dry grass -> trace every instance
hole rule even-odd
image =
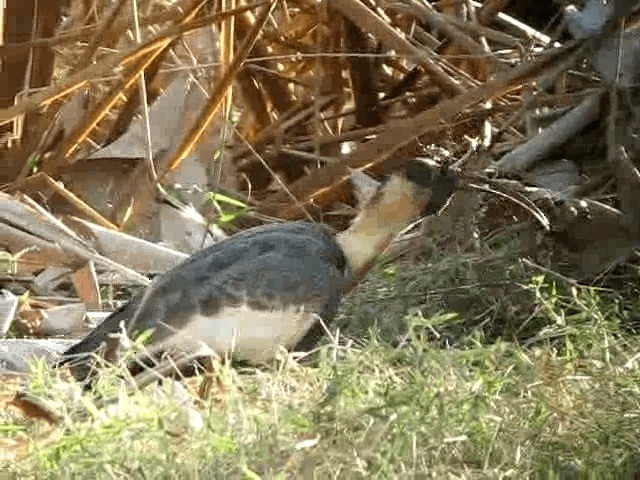
[[[192,1],[148,1],[136,25],[128,2],[76,2],[67,31],[49,39],[0,47],[2,54],[54,47],[55,74],[43,80],[44,87],[17,93],[15,104],[0,110],[0,122],[16,120],[15,130],[3,138],[0,182],[10,194],[26,193],[57,216],[71,215],[142,236],[155,212],[157,185],[188,202],[190,185],[175,185],[173,176],[187,156],[194,153],[210,173],[199,188],[237,201],[241,208],[224,212],[217,203],[203,215],[231,231],[274,219],[318,218],[342,229],[354,213],[353,189],[348,180],[352,168],[382,174],[390,157],[434,156],[440,163],[457,163],[466,172],[479,172],[526,140],[533,110],[599,103],[602,82],[572,69],[586,54],[588,45],[572,41],[557,49],[512,25],[493,21],[490,7],[461,19],[451,2],[388,3],[374,9],[357,0],[325,2],[286,0],[249,3]],[[451,253],[432,247],[431,254],[411,263],[381,264],[344,306],[334,336],[309,365],[283,358],[262,370],[220,369],[222,389],[205,402],[188,408],[148,390],[120,400],[114,408],[97,412],[91,399],[40,364],[28,378],[30,390],[62,415],[62,423],[53,427],[6,409],[0,413],[1,478],[302,478],[357,477],[504,478],[630,478],[637,473],[640,377],[636,359],[640,346],[634,327],[638,312],[637,272],[616,291],[575,284],[549,269],[522,261],[519,248],[506,240],[476,241],[462,238],[477,249]],[[148,119],[143,106],[182,81],[205,95],[175,120],[171,112],[156,112],[155,122],[176,124],[172,131],[129,144],[131,159],[88,160],[97,149],[124,137],[134,118]],[[575,161],[590,180],[581,186],[580,196],[603,197],[613,191],[610,175],[602,173],[604,134],[597,129],[567,142],[571,148],[546,153]],[[543,199],[539,202],[558,217],[551,219],[581,246],[592,240],[607,252],[609,236],[621,235],[622,251],[636,237],[605,215],[602,224],[577,221]],[[469,230],[492,230],[508,222],[527,222],[531,215],[508,202],[493,202],[485,212],[483,197],[465,206]],[[60,261],[30,252],[11,263],[11,275],[28,276],[69,260],[61,249]],[[98,388],[106,396],[121,389],[116,372],[105,372]],[[26,247],[7,232],[0,242],[15,256]],[[555,78],[555,89],[538,93],[535,86]],[[13,381],[2,383],[2,400],[17,388]],[[584,217],[611,211],[591,203]],[[611,135],[608,152],[615,152],[619,136]],[[83,421],[70,415],[78,408],[88,414]],[[536,92],[525,106],[523,92]]]
[[[205,403],[184,407],[176,400],[161,400],[152,389],[122,399],[106,411],[93,411],[90,397],[70,402],[67,385],[41,366],[30,376],[31,390],[54,404],[65,420],[56,428],[15,416],[5,420],[5,437],[24,446],[18,461],[5,467],[7,478],[221,478],[287,478],[373,477],[379,478],[424,476],[430,478],[630,478],[636,470],[638,430],[640,426],[640,367],[636,359],[640,341],[626,329],[640,305],[629,297],[623,302],[619,293],[574,286],[544,278],[525,266],[515,268],[503,251],[485,251],[482,257],[466,255],[443,257],[436,253],[410,271],[393,270],[394,265],[381,266],[343,308],[343,332],[318,352],[315,363],[303,365],[284,358],[264,369],[236,370],[220,366],[221,383]],[[460,306],[449,296],[452,283],[478,294],[471,304]],[[105,373],[98,390],[108,394],[120,388],[113,374]],[[416,301],[398,293],[420,292],[419,283],[432,285],[435,292]],[[482,270],[495,278],[491,285],[481,286],[475,277]],[[73,420],[67,412],[79,408],[90,413],[85,421]],[[513,323],[529,311],[528,325]],[[409,307],[422,306],[422,313],[407,313]],[[496,277],[508,286],[497,287]]]

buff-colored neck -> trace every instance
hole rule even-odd
[[[354,220],[349,229],[337,235],[337,240],[346,255],[355,278],[359,278],[365,274],[375,260],[386,248],[393,239],[406,227],[409,222],[417,217],[425,204],[416,200],[414,185],[404,177],[394,175],[382,190],[376,193],[363,210]]]

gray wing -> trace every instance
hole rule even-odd
[[[194,254],[175,268],[158,277],[148,289],[139,292],[125,305],[113,313],[83,339],[64,352],[58,366],[73,361],[72,372],[77,379],[84,379],[91,370],[89,358],[105,341],[109,334],[118,333],[122,321],[131,335],[149,329],[155,330],[154,343],[163,341],[194,312],[213,313],[222,305],[247,299],[257,309],[275,308],[279,305],[298,304],[303,301],[326,321],[330,321],[337,311],[346,279],[350,274],[343,252],[335,242],[331,231],[325,226],[303,222],[291,222],[252,228]],[[143,303],[141,313],[132,321]]]
[[[315,313],[328,322],[332,319],[338,309],[342,293],[350,273],[342,250],[325,227],[305,222],[291,222],[248,230],[203,251],[159,278],[147,291],[131,325],[130,334],[135,334],[149,329],[154,330],[151,344],[162,344],[190,323],[195,316],[206,317],[214,321],[216,316],[224,307],[245,305],[254,311],[281,311],[289,307],[304,307],[305,311]]]

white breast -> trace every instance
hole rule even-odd
[[[274,357],[279,347],[292,348],[303,337],[318,318],[316,314],[307,311],[302,307],[292,307],[282,310],[256,310],[245,305],[238,307],[224,307],[212,317],[199,315],[193,316],[187,325],[172,337],[169,344],[194,345],[204,343],[219,356],[227,356],[242,360],[250,360],[254,362],[266,361]]]

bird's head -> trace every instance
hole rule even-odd
[[[453,193],[462,186],[460,175],[456,170],[445,166],[440,166],[434,163],[417,159],[413,159],[408,161],[404,168],[396,172],[401,175],[411,184],[411,188],[415,201],[423,203],[421,214],[428,215],[436,213],[447,204]]]
[[[392,214],[398,215],[398,210],[405,211],[410,217],[430,215],[438,212],[449,200],[454,192],[462,187],[462,183],[459,173],[455,170],[445,166],[441,166],[432,161],[421,159],[396,159],[386,164],[387,179],[380,187],[378,191],[370,201],[369,206],[371,207],[376,204],[388,206],[382,209]]]
[[[379,187],[352,223],[349,229],[339,235],[338,240],[348,260],[355,278],[360,278],[368,269],[374,260],[407,225],[421,216],[438,212],[448,201],[451,196],[461,185],[460,177],[454,170],[443,168],[418,159],[410,160],[395,160],[386,164],[388,177]]]

